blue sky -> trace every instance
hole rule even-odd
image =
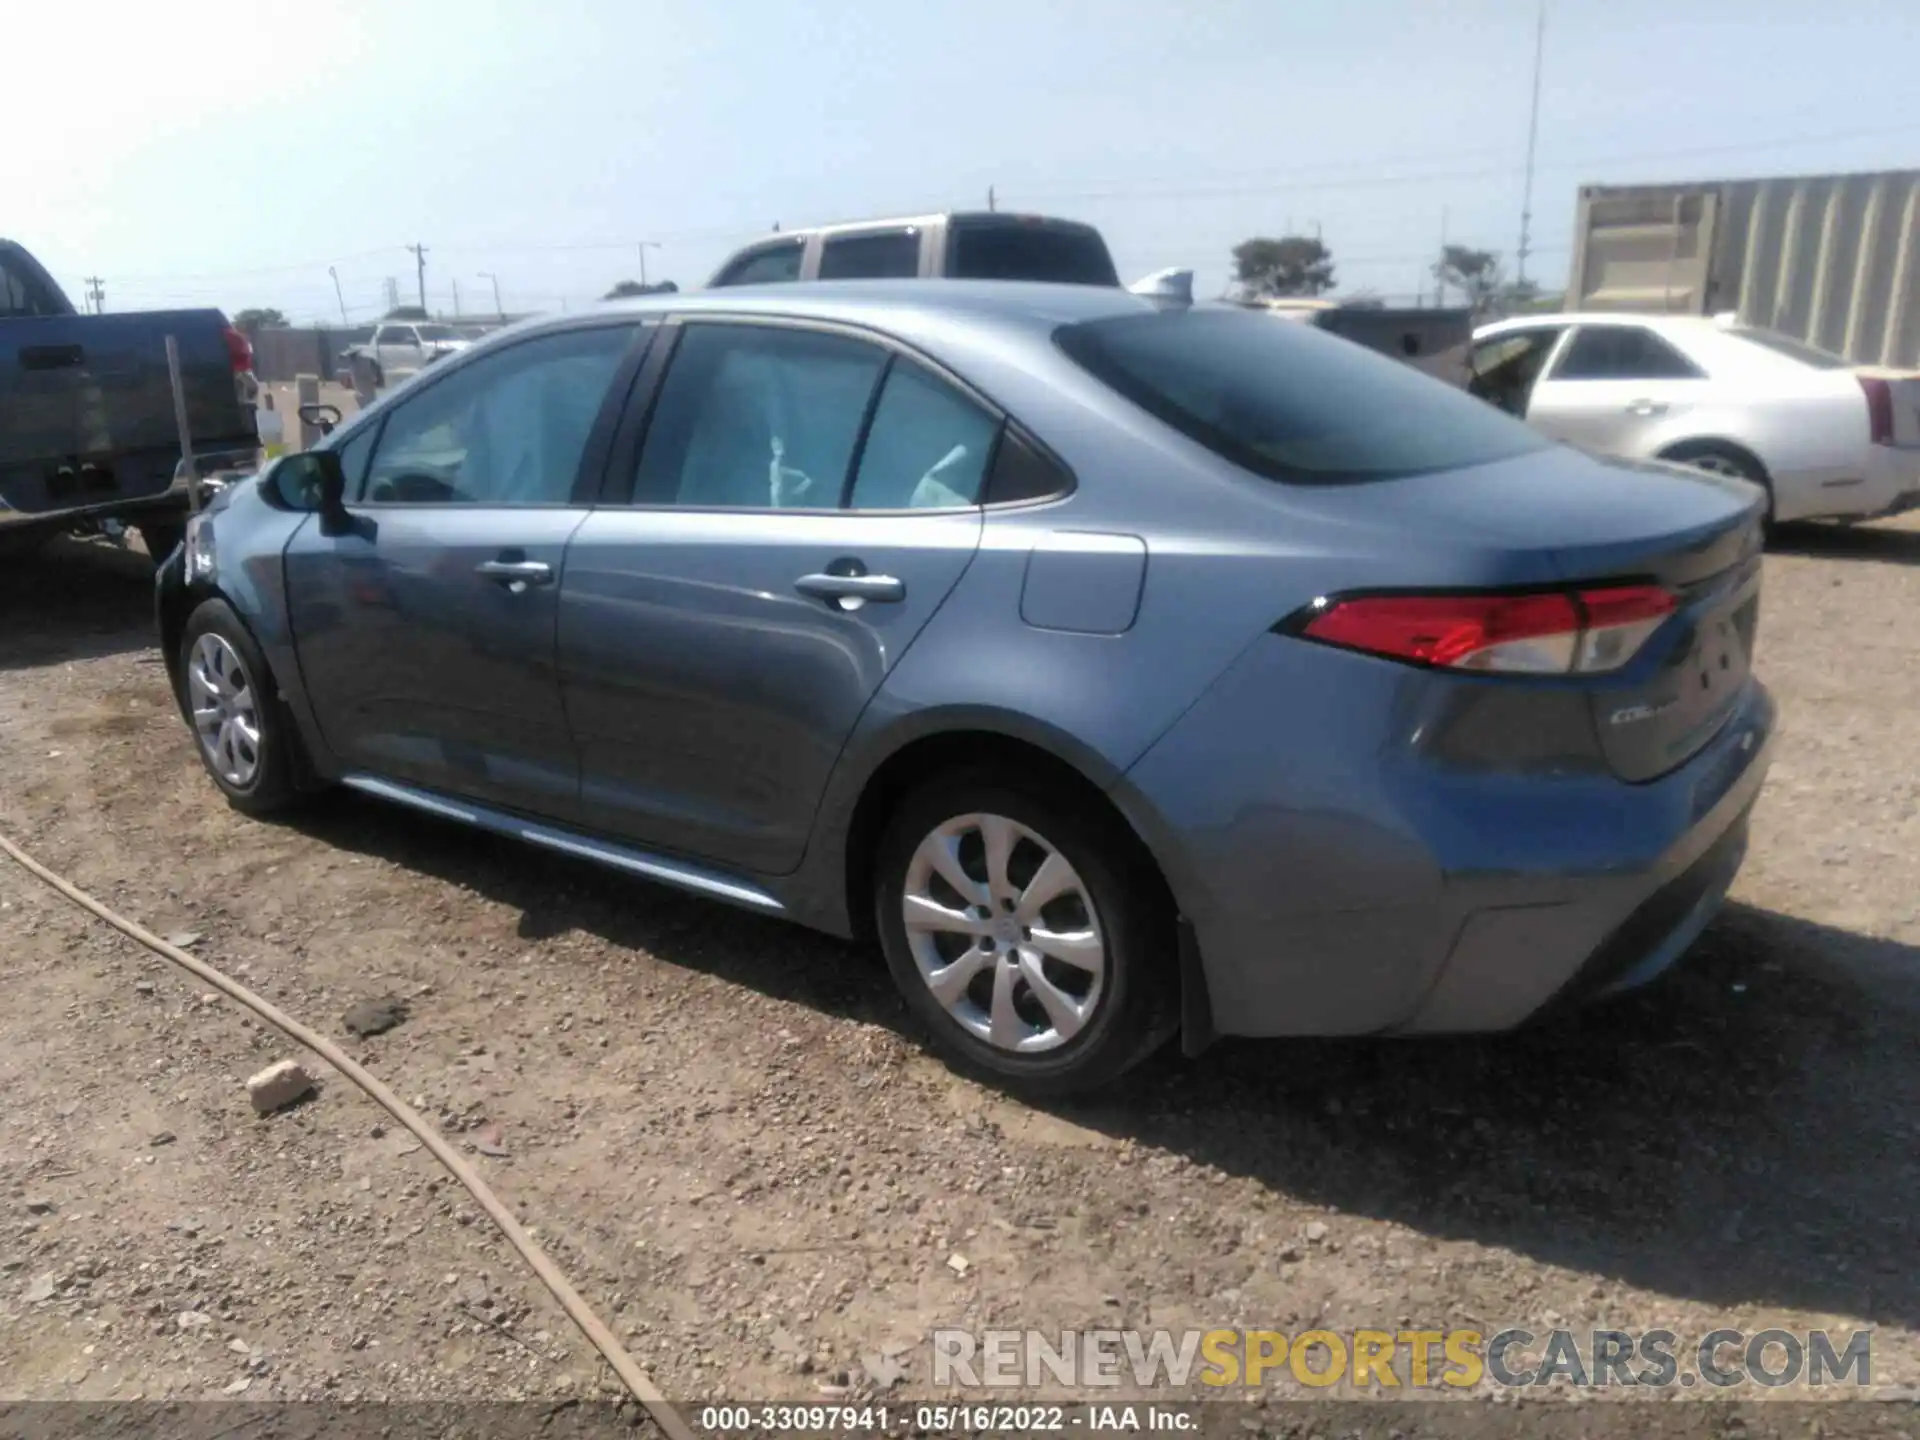
[[[77,298],[85,275],[103,276],[109,308],[276,305],[300,321],[339,317],[329,265],[356,320],[376,314],[389,275],[413,296],[412,241],[427,244],[429,304],[491,309],[490,271],[510,310],[582,305],[638,269],[634,243],[649,239],[648,277],[699,285],[731,249],[771,227],[984,204],[1080,217],[1104,229],[1126,279],[1174,264],[1196,269],[1203,292],[1219,291],[1237,240],[1319,226],[1345,289],[1411,297],[1442,235],[1512,254],[1518,238],[1535,0],[853,0],[818,7],[790,0],[266,0],[242,5],[179,0],[149,7],[23,6],[8,19],[8,80],[0,90],[0,230],[35,250]],[[1555,286],[1564,278],[1577,184],[1920,166],[1920,0],[1549,0],[1532,273]]]

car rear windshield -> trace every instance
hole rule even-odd
[[[1122,395],[1226,459],[1267,478],[1302,484],[1350,483],[1481,465],[1540,450],[1548,443],[1527,427],[1477,399],[1349,341],[1277,317],[1243,310],[1193,309],[1094,320],[1060,328],[1055,340],[1073,360]]]
[[[1011,219],[1004,221],[955,221],[949,243],[948,272],[953,278],[1022,281],[1118,286],[1118,274],[1103,239],[1097,231],[1080,225],[1042,224]]]
[[[1736,326],[1730,328],[1729,333],[1738,338],[1763,347],[1792,360],[1816,368],[1826,370],[1849,368],[1849,362],[1841,357],[1779,332],[1755,327]]]

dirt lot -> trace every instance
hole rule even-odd
[[[929,1396],[927,1333],[935,1327],[1448,1326],[1875,1327],[1875,1382],[1920,1384],[1920,563],[1920,525],[1797,536],[1769,558],[1761,669],[1782,700],[1786,731],[1735,901],[1682,970],[1642,995],[1529,1034],[1475,1042],[1226,1044],[1194,1063],[1163,1055],[1097,1103],[1037,1110],[955,1078],[921,1051],[875,957],[795,930],[341,795],[287,825],[252,822],[226,809],[200,771],[149,639],[147,569],[138,554],[66,551],[0,574],[0,830],[128,915],[172,936],[329,1034],[352,1002],[393,993],[411,1002],[408,1021],[350,1049],[459,1138],[507,1152],[477,1160],[672,1397],[810,1398],[905,1368],[893,1397]],[[240,1082],[289,1046],[0,860],[0,1393],[19,1398],[551,1397],[591,1391],[607,1373],[457,1188],[344,1081],[270,1121],[252,1118]]]

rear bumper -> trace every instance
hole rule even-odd
[[[1804,514],[1786,517],[1790,519],[1829,519],[1855,521],[1886,518],[1920,508],[1920,447],[1879,445],[1869,447],[1857,480],[1823,486],[1811,500]]]
[[[1548,1008],[1645,982],[1680,956],[1717,912],[1745,852],[1746,819],[1769,767],[1776,708],[1763,686],[1750,681],[1735,712],[1703,750],[1661,779],[1633,786],[1601,774],[1444,773],[1405,758],[1410,673],[1324,651],[1314,658],[1321,694],[1349,687],[1345,715],[1316,714],[1301,676],[1271,665],[1248,692],[1208,696],[1129,773],[1115,793],[1158,854],[1196,942],[1218,1033],[1243,1036],[1481,1032],[1513,1028]],[[1245,738],[1249,701],[1259,701],[1260,734]],[[1330,663],[1348,675],[1318,673]]]

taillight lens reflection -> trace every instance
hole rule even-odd
[[[1516,674],[1602,673],[1626,665],[1677,606],[1674,596],[1656,585],[1497,595],[1377,595],[1329,602],[1303,626],[1302,634],[1321,642],[1404,662],[1465,671]]]

